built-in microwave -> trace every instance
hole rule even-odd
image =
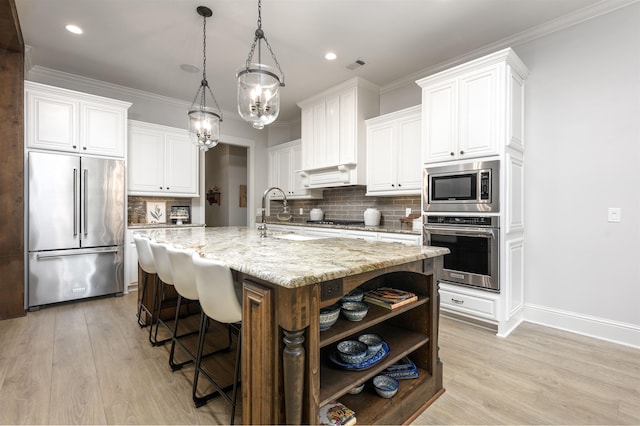
[[[498,159],[490,161],[477,161],[459,164],[431,167],[425,168],[423,172],[423,210],[427,212],[499,212],[499,172],[500,163]]]

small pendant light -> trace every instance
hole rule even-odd
[[[218,144],[220,136],[220,124],[222,121],[222,113],[215,97],[209,86],[206,76],[206,18],[212,17],[212,10],[202,5],[197,8],[197,13],[203,17],[203,73],[201,83],[190,107],[188,112],[189,122],[189,133],[193,143],[203,151],[207,151]],[[207,104],[206,93],[208,91],[213,102],[213,106]],[[200,98],[200,104],[196,104],[197,98]]]
[[[252,124],[254,128],[260,129],[276,120],[280,107],[280,95],[279,90],[280,86],[285,86],[284,75],[262,28],[261,13],[261,0],[258,0],[258,27],[255,32],[255,36],[247,59],[244,67],[240,68],[237,73],[238,84],[237,93],[238,111],[241,117]],[[263,64],[261,56],[261,45],[263,40],[267,47],[277,68]],[[253,55],[257,44],[258,51],[258,63],[252,63]]]

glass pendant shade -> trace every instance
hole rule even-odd
[[[280,94],[279,89],[281,85],[280,76],[275,68],[265,65],[252,63],[247,67],[242,67],[237,74],[238,83],[237,90],[237,97],[238,111],[241,117],[252,124],[254,128],[261,129],[265,126],[275,121],[279,114],[280,106]]]
[[[214,112],[209,107],[190,109],[188,113],[189,121],[189,133],[193,143],[205,152],[214,147],[218,144],[220,137],[220,123],[221,119],[220,115]]]

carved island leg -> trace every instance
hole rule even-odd
[[[304,384],[305,367],[305,350],[303,346],[305,339],[303,330],[288,331],[283,329],[284,335],[283,341],[285,346],[283,350],[283,364],[284,386],[285,410],[286,424],[301,424],[302,420],[302,408]]]

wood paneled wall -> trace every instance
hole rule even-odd
[[[6,319],[25,315],[24,302],[24,200],[23,192],[24,184],[24,127],[23,123],[24,45],[14,0],[0,0],[0,144],[1,148],[0,163],[0,216],[2,223],[0,231],[0,319]]]

